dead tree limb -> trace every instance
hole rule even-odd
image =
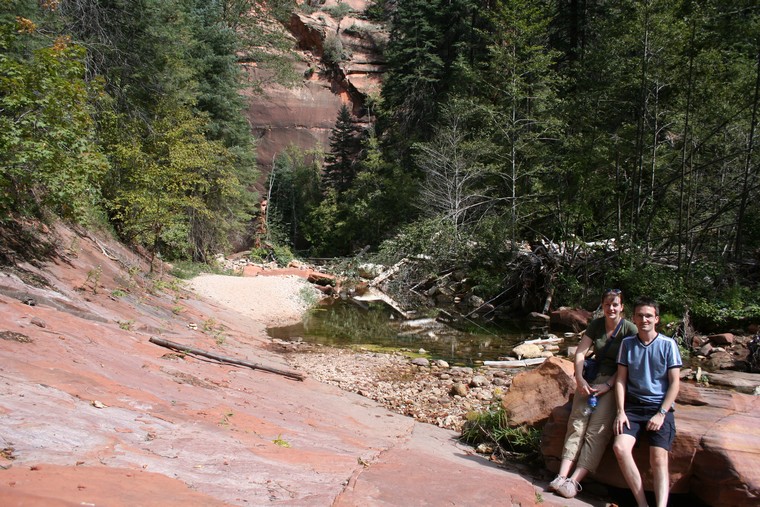
[[[281,375],[301,381],[304,381],[304,376],[299,373],[267,367],[259,364],[237,359],[220,355],[185,345],[154,337],[150,337],[149,341],[158,345],[181,352],[197,355],[216,360],[228,364],[244,366],[253,369],[257,369]]]

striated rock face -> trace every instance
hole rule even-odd
[[[382,50],[387,41],[387,33],[379,26],[357,17],[367,8],[366,0],[354,0],[346,2],[353,10],[339,21],[332,18],[328,12],[337,2],[330,0],[321,7],[310,14],[294,13],[284,28],[292,35],[299,59],[295,64],[297,72],[304,77],[302,82],[291,88],[273,84],[264,86],[263,93],[254,93],[252,89],[244,92],[248,99],[247,117],[257,140],[258,166],[264,178],[269,171],[274,157],[292,144],[308,151],[317,147],[328,148],[330,131],[334,126],[341,104],[347,104],[359,123],[367,125],[372,121],[372,112],[366,108],[366,97],[379,94],[384,65]],[[334,45],[336,36],[342,49],[343,59],[338,65],[328,65],[322,62],[326,38]]]
[[[760,500],[760,449],[760,397],[723,390],[703,388],[690,384],[682,383],[677,403],[676,414],[677,435],[670,456],[670,476],[672,493],[690,493],[710,505],[757,505]],[[543,432],[542,451],[547,467],[554,472],[558,471],[570,407],[569,402],[554,407]],[[593,477],[601,483],[616,487],[627,488],[610,445]],[[652,490],[652,477],[648,461],[649,451],[647,442],[643,442],[633,453],[642,473],[646,490]],[[546,382],[556,382],[556,372],[548,376]],[[519,375],[513,382],[518,385]]]

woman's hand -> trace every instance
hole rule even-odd
[[[601,396],[611,391],[612,389],[612,385],[606,382],[605,383],[597,384],[590,386],[590,389],[594,391],[597,396]]]
[[[577,388],[578,392],[589,397],[592,393],[596,393],[597,391],[596,387],[599,387],[596,385],[590,385],[585,379],[581,379],[581,381],[577,383]]]

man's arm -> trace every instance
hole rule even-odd
[[[656,431],[660,429],[665,419],[665,413],[670,410],[677,396],[680,386],[680,367],[673,367],[668,370],[669,387],[658,412],[651,418],[647,424],[647,429],[651,431]]]
[[[615,420],[614,433],[617,435],[622,434],[624,426],[631,427],[624,409],[626,389],[628,373],[628,367],[619,363],[615,383],[615,388],[617,412]]]

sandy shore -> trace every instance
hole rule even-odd
[[[322,297],[321,293],[302,277],[297,275],[244,277],[204,274],[190,280],[188,285],[196,293],[268,326],[279,326],[293,324],[299,322],[306,311]]]

